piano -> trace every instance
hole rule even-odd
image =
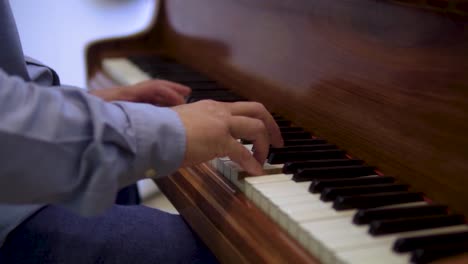
[[[174,174],[157,180],[157,184],[222,263],[425,263],[468,252],[468,229],[465,216],[468,212],[468,56],[468,0],[298,0],[294,1],[266,0],[158,0],[152,23],[143,31],[130,36],[96,41],[88,46],[86,53],[88,86],[96,89],[118,84],[130,84],[150,78],[163,78],[183,83],[194,89],[187,102],[209,99],[231,102],[245,100],[262,102],[273,114],[286,140],[286,148],[270,150],[264,176],[250,177],[226,157],[180,170]],[[250,142],[242,141],[246,148],[251,148]]]

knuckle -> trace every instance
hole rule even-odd
[[[258,102],[254,102],[252,103],[255,110],[259,112],[267,112],[267,111],[264,105]]]
[[[258,133],[264,133],[266,131],[266,127],[264,123],[260,120],[255,120],[253,124],[253,126],[254,130]]]
[[[205,100],[201,100],[200,103],[211,106],[215,106],[217,103],[217,102],[211,99],[203,99]]]
[[[202,100],[198,102],[207,110],[213,112],[220,112],[221,110],[221,108],[219,102],[209,99],[205,99],[207,100]]]

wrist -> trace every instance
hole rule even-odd
[[[133,94],[127,91],[129,89],[125,89],[125,87],[115,87],[111,88],[105,89],[90,90],[89,93],[100,98],[105,101],[127,101],[134,102],[136,99]]]

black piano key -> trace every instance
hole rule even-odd
[[[178,79],[176,78],[189,79],[193,79],[196,81],[200,81],[198,80],[204,81],[208,81],[213,82],[209,78],[195,71],[178,72],[176,71],[166,70],[168,71],[157,71],[158,75],[167,78],[171,78]]]
[[[292,132],[300,132],[304,131],[304,129],[300,127],[296,127],[282,126],[283,127],[279,127],[279,128],[281,132],[281,133]]]
[[[180,82],[183,84],[190,87],[192,89],[192,93],[200,91],[220,91],[218,90],[229,91],[227,90],[219,85],[219,84],[215,82],[210,81],[208,82]]]
[[[301,139],[311,139],[311,133],[306,131],[300,131],[296,132],[286,132],[281,134],[284,140]]]
[[[390,193],[371,194],[351,196],[338,196],[335,200],[333,204],[333,208],[337,210],[358,209],[373,208],[381,206],[404,203],[423,201],[424,200],[422,194],[417,192],[394,192]]]
[[[275,121],[279,127],[281,127],[290,126],[292,122],[288,120],[282,119],[275,119]]]
[[[323,190],[321,194],[320,199],[324,201],[330,201],[334,200],[338,196],[366,194],[377,193],[389,192],[404,191],[408,190],[409,186],[402,184],[377,184],[375,185],[356,186],[342,187],[328,187]]]
[[[468,243],[468,231],[464,231],[462,232],[456,232],[441,234],[429,235],[412,237],[400,238],[396,240],[393,246],[394,251],[402,253],[416,250],[420,248],[424,248],[441,244],[460,243]]]
[[[322,139],[288,139],[290,140],[284,139],[284,146],[292,146],[305,145],[322,144],[326,144],[327,142],[326,140]]]
[[[179,64],[159,65],[151,65],[147,64],[149,65],[138,65],[141,69],[143,71],[147,73],[152,77],[155,77],[162,73],[190,73],[194,71],[185,66]]]
[[[244,139],[240,139],[240,143],[244,145],[253,144],[253,141]]]
[[[464,224],[464,215],[453,214],[455,215],[444,215],[428,216],[420,217],[404,218],[388,220],[378,220],[370,222],[369,233],[373,235],[382,235],[410,231],[432,228]]]
[[[179,83],[186,82],[191,82],[195,83],[200,82],[209,82],[211,81],[207,78],[195,72],[174,73],[170,73],[156,72],[157,71],[150,73],[153,78],[155,78],[167,80],[175,82],[181,82]]]
[[[328,159],[334,159],[345,158],[346,154],[343,150],[317,150],[315,151],[311,151],[289,152],[284,152],[272,153],[268,158],[268,163],[273,164],[282,164],[286,162],[297,161],[313,160]]]
[[[191,92],[190,97],[205,99],[208,99],[220,97],[225,97],[242,98],[226,90],[201,90],[199,91],[192,91],[192,94]]]
[[[275,148],[271,147],[269,151],[271,153],[285,152],[302,151],[309,151],[320,150],[333,149],[337,149],[337,146],[332,144],[316,144],[314,145],[310,145],[292,146],[288,146],[281,148]]]
[[[353,165],[351,166],[339,166],[333,167],[311,168],[301,169],[296,172],[293,176],[293,181],[310,181],[316,179],[346,178],[353,178],[362,176],[375,175],[375,168],[370,166],[364,165]]]
[[[360,210],[354,215],[353,219],[353,223],[360,225],[367,224],[373,221],[378,220],[404,218],[422,216],[437,215],[441,215],[447,212],[448,207],[443,205],[431,205],[426,205],[416,206],[400,207],[392,208],[370,209],[366,209]]]
[[[410,260],[412,263],[421,264],[430,263],[440,259],[449,257],[454,256],[468,252],[468,242],[456,244],[443,244],[435,246],[424,248],[418,249],[412,252]]]
[[[283,173],[288,174],[296,173],[299,169],[313,168],[324,167],[345,166],[356,165],[361,165],[365,162],[364,161],[356,159],[334,159],[330,160],[314,160],[310,161],[292,162],[288,162],[284,164],[283,169]]]
[[[382,184],[391,183],[395,182],[395,178],[390,176],[367,176],[369,177],[349,178],[327,179],[321,179],[313,180],[308,190],[313,193],[317,193],[322,192],[323,189],[327,187],[334,187],[357,186],[361,185]]]
[[[274,153],[287,152],[291,152],[310,151],[321,150],[338,149],[336,145],[330,144],[316,144],[312,145],[308,145],[292,146],[288,146],[280,148],[276,148],[272,147],[269,148],[269,155],[273,154]]]

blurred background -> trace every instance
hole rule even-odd
[[[55,69],[59,75],[63,84],[85,87],[85,74],[84,53],[87,43],[97,39],[127,35],[141,30],[147,26],[151,19],[156,1],[152,0],[45,0],[38,1],[24,0],[10,0],[11,5],[17,24],[25,54],[39,60]]]

